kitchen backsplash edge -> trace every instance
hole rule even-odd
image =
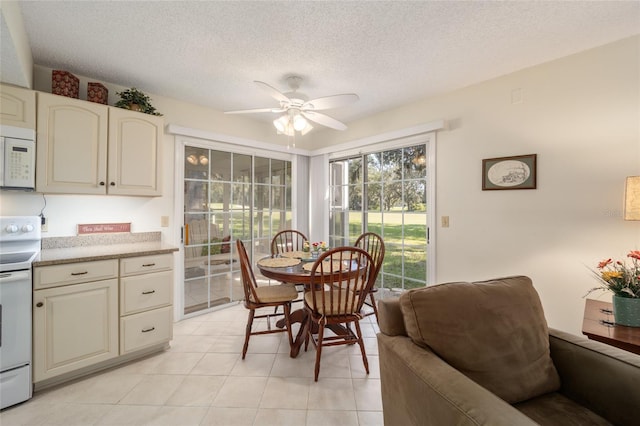
[[[108,245],[133,243],[152,242],[161,241],[161,232],[141,232],[139,233],[123,233],[101,234],[82,235],[70,237],[58,237],[42,238],[41,243],[42,250],[49,249],[71,248],[93,246],[100,245]]]

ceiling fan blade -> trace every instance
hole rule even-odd
[[[266,83],[259,81],[254,81],[255,83],[271,96],[280,102],[290,103],[290,99],[279,91]]]
[[[347,126],[343,123],[335,119],[324,114],[318,113],[311,111],[301,111],[301,114],[308,119],[312,121],[327,127],[337,130],[346,130]]]
[[[256,109],[241,110],[227,111],[223,112],[226,114],[235,114],[254,113],[269,112],[274,113],[278,113],[286,111],[286,109],[278,108],[260,108]]]
[[[360,99],[357,94],[340,94],[337,95],[322,97],[310,100],[306,102],[302,105],[302,109],[322,110],[340,107],[354,102]]]

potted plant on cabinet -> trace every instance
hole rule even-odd
[[[114,105],[117,107],[141,112],[152,115],[160,116],[163,115],[156,111],[155,107],[152,106],[150,97],[145,94],[134,87],[121,92],[115,92],[121,99]]]

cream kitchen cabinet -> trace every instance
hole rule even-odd
[[[118,357],[119,353],[118,312],[118,259],[101,261],[85,262],[34,268],[33,327],[33,379],[35,383]]]
[[[170,341],[172,337],[173,315],[172,303],[173,285],[173,254],[160,254],[154,255],[126,258],[120,259],[120,354],[125,354]]]
[[[4,84],[0,84],[0,124],[30,129],[35,131],[36,125],[36,96],[34,91]]]
[[[37,161],[36,188],[37,192],[50,193],[106,194],[107,162],[108,106],[45,93],[38,93],[37,134]]]
[[[163,121],[160,117],[113,107],[109,107],[108,169],[109,185],[107,190],[109,194],[146,196],[161,196],[161,159],[163,135]]]
[[[44,193],[103,194],[149,196],[161,196],[160,170],[163,133],[163,120],[159,117],[51,94],[38,92],[37,131],[38,136],[36,190]]]
[[[34,266],[33,273],[33,378],[36,388],[42,388],[109,367],[167,348],[172,337],[173,325],[173,250],[144,255],[115,255],[106,259]]]

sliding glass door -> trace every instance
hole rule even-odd
[[[369,153],[330,161],[330,246],[353,244],[360,233],[370,231],[381,235],[385,241],[386,251],[384,263],[376,285],[389,289],[406,289],[425,286],[427,282],[428,213],[427,204],[427,148],[424,144]]]
[[[185,145],[184,160],[184,315],[209,309],[216,306],[243,299],[244,295],[242,289],[235,240],[243,240],[251,258],[268,254],[271,237],[280,230],[291,226],[291,162],[252,155]]]

